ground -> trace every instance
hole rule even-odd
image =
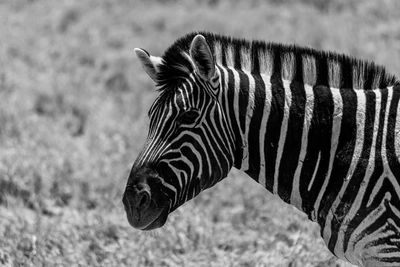
[[[172,214],[164,227],[152,232],[142,232],[129,227],[121,201],[129,170],[145,139],[148,123],[145,113],[156,96],[153,84],[141,69],[133,53],[133,47],[142,47],[159,56],[177,37],[194,30],[207,30],[241,37],[311,46],[317,49],[328,49],[375,61],[394,73],[400,72],[400,21],[398,17],[400,1],[310,0],[261,1],[195,0],[144,1],[134,0],[57,0],[0,0],[0,266],[293,266],[349,266],[333,257],[319,236],[319,226],[309,222],[303,214],[274,197],[240,172],[234,171],[223,182],[204,192]]]

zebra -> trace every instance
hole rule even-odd
[[[192,32],[178,39],[159,57],[150,55],[146,50],[138,48],[134,50],[148,76],[155,82],[159,94],[149,110],[150,125],[147,140],[132,167],[123,197],[123,202],[130,226],[143,230],[150,230],[163,226],[169,214],[181,205],[225,178],[232,168],[239,169],[277,196],[307,214],[309,219],[319,224],[322,238],[330,251],[339,258],[359,266],[400,266],[400,120],[397,116],[400,110],[400,81],[377,64],[333,52],[319,51],[311,48],[235,38],[207,32]]]

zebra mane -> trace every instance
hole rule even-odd
[[[224,36],[207,32],[193,32],[179,39],[167,49],[162,57],[164,63],[160,67],[160,71],[158,75],[158,86],[163,90],[176,87],[181,83],[182,79],[188,76],[193,70],[192,64],[188,58],[189,48],[194,37],[198,34],[202,34],[207,40],[217,64],[252,73],[262,73],[292,81],[297,81],[311,85],[324,85],[337,88],[343,88],[362,89],[366,90],[386,87],[400,83],[395,76],[388,73],[385,68],[372,62],[358,59],[338,53],[326,51],[320,51],[310,48],[259,41],[251,41]]]

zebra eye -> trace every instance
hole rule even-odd
[[[177,120],[179,124],[190,124],[194,123],[199,115],[199,112],[195,110],[189,110],[180,115]]]

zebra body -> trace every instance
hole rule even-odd
[[[224,178],[232,167],[242,170],[268,190],[304,212],[321,226],[321,235],[330,250],[337,256],[359,266],[400,266],[400,120],[397,116],[399,110],[400,88],[394,76],[388,75],[383,68],[370,63],[331,53],[318,52],[311,49],[239,40],[207,33],[200,35],[193,33],[180,39],[166,51],[161,60],[154,60],[143,50],[136,50],[146,70],[161,89],[161,94],[149,111],[151,120],[148,141],[133,167],[124,197],[124,202],[131,225],[138,226],[131,207],[150,197],[141,193],[144,167],[154,180],[159,180],[159,184],[155,189],[148,183],[152,191],[160,191],[159,203],[168,203],[168,208],[155,212],[165,215],[156,227],[165,222],[167,215],[183,203]],[[140,196],[129,200],[129,193]]]

